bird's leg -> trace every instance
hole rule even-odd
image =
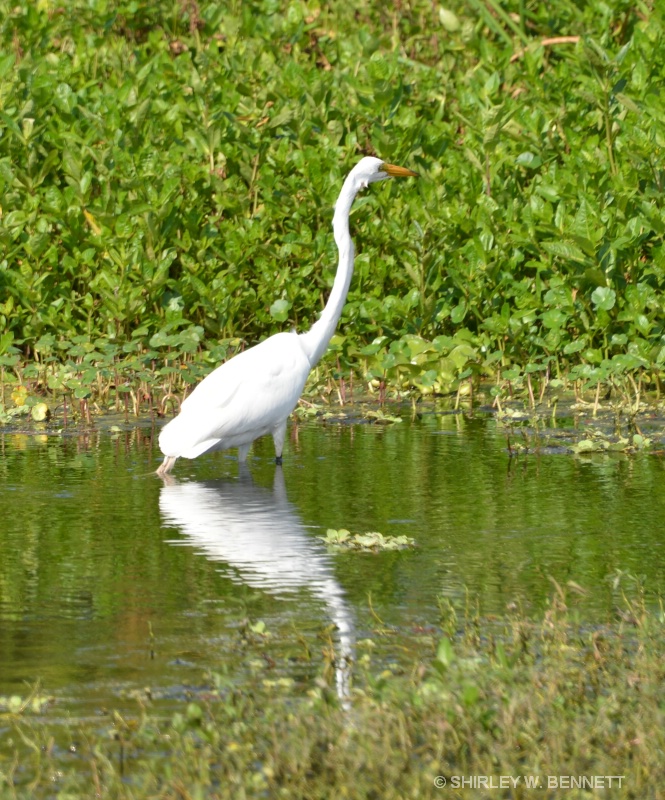
[[[278,466],[282,464],[282,454],[286,431],[287,423],[285,419],[279,426],[274,429],[272,433],[275,449],[275,462]]]
[[[239,445],[237,451],[238,457],[238,461],[243,464],[246,460],[251,447],[251,443]]]
[[[171,470],[176,461],[177,457],[165,456],[163,461],[156,471],[156,474],[162,478],[168,474]]]
[[[246,462],[239,462],[238,469],[238,477],[240,481],[246,481],[253,485],[253,480],[251,472],[249,467]]]

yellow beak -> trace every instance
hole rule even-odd
[[[382,171],[386,172],[390,177],[418,177],[418,173],[406,168],[388,163],[383,163]]]

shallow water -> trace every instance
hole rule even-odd
[[[515,601],[528,613],[542,611],[553,589],[550,577],[563,585],[572,580],[585,589],[579,611],[592,624],[612,617],[618,595],[612,580],[622,571],[643,577],[651,597],[665,589],[665,461],[659,455],[576,457],[560,453],[511,459],[496,421],[487,415],[427,414],[419,422],[393,425],[314,423],[293,426],[282,469],[274,467],[271,440],[258,442],[244,472],[230,453],[177,462],[174,483],[166,486],[152,472],[159,462],[155,432],[149,427],[66,436],[0,434],[0,695],[27,694],[27,686],[41,680],[42,690],[59,698],[70,713],[85,715],[116,706],[150,686],[154,697],[176,695],[200,683],[204,670],[222,671],[235,682],[256,668],[242,646],[246,625],[262,621],[271,635],[270,660],[306,689],[320,669],[321,631],[333,623],[338,651],[347,656],[380,618],[406,636],[437,621],[437,601],[444,596],[463,605],[468,594],[482,614],[502,614]],[[370,554],[329,552],[319,538],[329,527],[414,537],[414,550]],[[311,660],[293,657],[298,649],[312,651]],[[338,671],[338,690],[343,691],[345,675]]]

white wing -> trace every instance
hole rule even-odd
[[[203,380],[183,403],[180,414],[163,428],[159,438],[160,447],[165,455],[194,457],[214,447],[222,449],[250,442],[284,422],[297,403],[310,369],[310,364],[302,349],[296,334],[280,333],[237,355],[216,369]]]

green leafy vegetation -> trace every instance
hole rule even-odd
[[[351,534],[348,529],[328,529],[325,537],[320,537],[327,545],[334,549],[347,550],[354,550],[368,552],[375,552],[387,550],[399,550],[415,546],[415,540],[411,537],[405,535],[397,536],[386,536],[378,532],[368,532],[361,534]]]
[[[421,0],[389,8],[380,3],[216,2],[133,3],[122,0],[0,1],[0,352],[4,384],[27,384],[33,407],[49,392],[68,396],[85,418],[91,403],[158,407],[238,349],[284,328],[310,326],[327,296],[336,264],[330,209],[345,173],[362,152],[414,167],[423,177],[410,185],[383,187],[358,202],[352,222],[359,253],[351,292],[332,351],[310,384],[356,377],[356,385],[426,393],[454,392],[465,379],[495,379],[498,395],[517,388],[536,395],[553,381],[580,387],[640,385],[658,390],[665,357],[664,181],[665,58],[663,14],[656,3],[491,0],[439,5]]]
[[[149,690],[136,698],[136,713],[110,713],[105,720],[67,720],[59,706],[35,690],[29,697],[0,698],[0,722],[4,730],[4,748],[15,752],[0,768],[0,793],[13,798],[80,797],[139,798],[287,796],[293,798],[406,798],[441,797],[453,787],[457,798],[483,797],[477,786],[460,783],[460,777],[493,776],[496,797],[529,796],[526,780],[534,780],[538,797],[561,797],[561,780],[620,776],[611,787],[612,798],[657,798],[665,778],[662,755],[665,738],[662,692],[665,669],[663,608],[648,609],[639,581],[617,574],[614,588],[621,596],[614,621],[587,627],[578,621],[575,605],[584,590],[575,584],[555,586],[543,617],[532,619],[513,603],[502,618],[483,618],[471,608],[440,601],[440,619],[407,640],[401,637],[400,655],[387,667],[382,655],[391,642],[384,629],[359,642],[350,699],[342,704],[334,689],[334,650],[313,686],[305,692],[288,679],[272,678],[263,636],[249,637],[247,647],[256,649],[256,671],[247,685],[238,685],[226,672],[209,673],[201,685],[176,701],[178,709],[165,716]],[[566,798],[588,798],[590,789],[567,783]],[[499,776],[513,777],[516,789],[497,790]]]

